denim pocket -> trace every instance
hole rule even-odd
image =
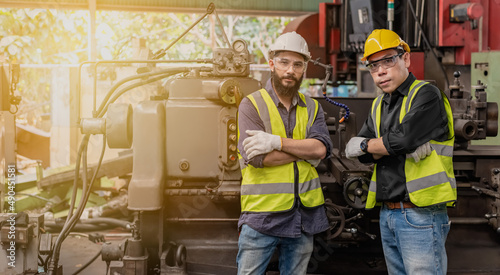
[[[433,228],[432,215],[429,214],[429,211],[425,211],[425,209],[411,208],[413,209],[407,209],[404,211],[404,215],[406,223],[412,227],[422,229]]]
[[[448,233],[449,233],[451,225],[451,221],[450,221],[446,224],[442,224],[441,229],[442,227],[442,235],[444,239],[446,238]]]

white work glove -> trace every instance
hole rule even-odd
[[[322,159],[314,159],[310,160],[304,160],[309,163],[314,167],[316,167],[320,164],[321,160]]]
[[[360,147],[361,142],[366,138],[364,137],[354,137],[350,139],[346,146],[345,153],[347,158],[352,159],[356,159],[357,157],[365,154],[366,153],[362,151]]]
[[[274,150],[281,151],[281,137],[277,135],[270,134],[259,130],[246,130],[246,132],[249,136],[243,142],[244,151],[246,152],[248,159],[252,159],[255,156],[268,153]]]
[[[407,154],[406,158],[413,158],[416,163],[418,163],[420,160],[425,158],[431,154],[432,150],[432,149],[429,142],[426,143],[418,147],[417,148],[413,153]]]

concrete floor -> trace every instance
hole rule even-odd
[[[63,274],[72,274],[76,271],[96,255],[101,249],[102,245],[91,242],[84,234],[77,233],[69,236],[66,239],[63,243],[61,250],[59,264],[63,266]],[[106,274],[106,263],[102,260],[100,255],[91,265],[78,274],[98,275],[102,274]],[[108,236],[105,241],[116,242],[120,242],[125,238],[121,236],[117,237],[112,237]]]

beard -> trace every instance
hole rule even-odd
[[[292,75],[285,75],[282,77],[278,76],[275,71],[271,71],[271,75],[274,86],[278,95],[286,97],[291,97],[298,92],[299,89],[304,76],[303,73],[299,80]],[[295,83],[296,84],[287,86],[283,85],[282,80],[285,79],[291,79],[295,81]]]

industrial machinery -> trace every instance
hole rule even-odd
[[[500,145],[471,145],[475,141],[498,136],[498,103],[488,102],[490,89],[486,83],[476,82],[470,85],[464,76],[470,74],[470,52],[488,48],[499,49],[500,43],[490,40],[488,45],[484,36],[481,42],[447,45],[455,30],[473,38],[488,31],[481,25],[490,24],[484,12],[496,4],[491,1],[415,1],[401,1],[398,5],[380,6],[380,1],[360,1],[353,0],[321,4],[319,13],[298,18],[287,26],[286,32],[294,30],[306,37],[314,59],[308,68],[308,76],[323,79],[323,86],[340,84],[345,80],[356,80],[358,84],[358,98],[334,98],[349,108],[349,117],[343,121],[347,111],[329,103],[332,99],[318,98],[326,113],[326,120],[334,145],[333,155],[317,167],[324,193],[330,226],[328,231],[315,237],[315,247],[307,273],[336,274],[383,274],[385,270],[378,231],[378,212],[363,210],[373,167],[345,158],[343,151],[348,139],[356,134],[367,116],[376,90],[368,84],[371,80],[356,55],[363,51],[364,40],[373,28],[393,26],[412,47],[415,75],[419,78],[433,80],[449,97],[453,110],[456,138],[454,165],[459,197],[456,207],[448,210],[453,224],[448,243],[449,271],[456,273],[471,271],[498,273],[500,249]],[[75,182],[81,177],[86,200],[99,166],[90,180],[79,168],[81,164],[86,172],[86,152],[90,135],[102,135],[110,148],[133,148],[133,168],[127,190],[128,209],[134,213],[134,221],[127,225],[133,236],[121,244],[104,244],[101,252],[103,261],[107,262],[110,274],[235,274],[238,233],[237,223],[240,212],[239,200],[241,175],[237,155],[237,107],[242,98],[261,88],[261,83],[250,77],[251,54],[244,40],[231,42],[225,39],[229,47],[213,49],[213,59],[191,61],[192,66],[156,67],[170,47],[159,51],[149,60],[123,61],[148,65],[137,70],[137,75],[116,81],[98,108],[94,108],[94,117],[81,119],[83,138],[78,155]],[[60,245],[83,212],[84,203],[76,207],[73,202],[69,217],[57,239],[50,241],[34,232],[44,225],[40,217],[30,217],[25,226],[32,232],[28,242],[40,242],[39,255],[48,255],[46,268],[43,273],[62,275],[64,264],[59,261]],[[115,103],[116,99],[136,87],[166,79],[155,95],[132,108],[131,104]],[[433,54],[439,55],[434,62],[443,68],[442,72],[427,71],[423,64],[435,58]],[[406,16],[418,5],[419,18]],[[454,72],[452,83],[444,84],[449,70]],[[274,258],[268,268],[271,272],[278,269]],[[479,247],[463,241],[475,237]],[[468,252],[482,254],[467,260]],[[35,267],[27,267],[24,274],[32,274]],[[205,16],[214,12],[214,6],[210,5]],[[421,40],[428,40],[429,45],[424,47]],[[97,71],[99,61],[91,67]],[[481,69],[488,70],[483,61]]]

